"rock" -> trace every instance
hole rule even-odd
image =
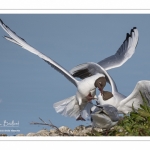
[[[26,136],[23,134],[18,134],[15,136]]]
[[[50,131],[46,130],[41,130],[36,133],[29,133],[25,136],[50,136]]]
[[[61,135],[57,133],[52,133],[54,134],[50,134],[50,136],[61,136]]]
[[[50,134],[58,133],[56,134],[60,133],[55,129],[51,129],[50,132]]]
[[[7,136],[7,134],[0,134],[0,136]]]
[[[51,129],[50,132],[50,136],[64,136],[73,135],[73,131],[69,128],[65,126],[62,126],[58,128],[60,131],[59,133],[59,131],[55,129]],[[64,133],[64,134],[63,135],[63,133]],[[65,135],[65,133],[66,133],[66,134]]]
[[[94,130],[96,130],[98,132],[102,132],[104,130],[100,128],[94,128]]]
[[[92,126],[86,126],[84,132],[87,133],[91,133],[92,129]]]
[[[50,135],[50,131],[46,130],[41,130],[37,132],[36,135],[37,136],[49,136]]]
[[[36,133],[29,133],[25,136],[36,136]]]
[[[73,130],[68,127],[64,126],[59,127],[60,133],[59,131],[55,129],[51,129],[50,131],[46,130],[46,129],[38,131],[37,133],[28,133],[26,136],[88,136],[87,132],[88,133],[91,133],[92,131],[92,126],[87,126],[82,125],[78,126]],[[103,130],[99,128],[94,128],[94,130],[96,130],[98,132],[102,132]],[[18,134],[15,136],[25,136],[24,134]]]
[[[60,136],[60,133],[55,129],[51,129],[49,135],[52,136]]]
[[[73,130],[73,135],[76,136],[88,136],[87,133],[91,132],[92,128],[93,127],[89,126],[86,127],[82,125],[81,125],[77,127]]]
[[[73,134],[76,136],[88,136],[87,133],[91,133],[92,131],[92,126],[91,125],[89,126],[85,126],[81,125],[77,127],[73,130]],[[94,128],[94,130],[96,130],[97,132],[101,132],[104,131],[100,128]]]
[[[119,132],[123,132],[123,129],[119,129]]]
[[[85,129],[85,126],[83,125],[81,125],[77,127],[73,130],[80,131],[81,131]]]
[[[69,134],[67,135],[73,135],[73,131],[69,128],[65,126],[62,126],[58,129],[63,133],[68,133],[65,135]]]
[[[59,131],[55,129],[51,129],[49,135],[52,136],[66,136],[71,135],[69,136],[73,135],[73,131],[69,128],[65,126],[62,126],[58,128],[60,131],[59,133]],[[64,133],[64,134],[63,135],[63,133]],[[65,135],[65,133],[66,133],[66,134]]]
[[[73,130],[73,135],[76,136],[82,136],[84,134],[82,132],[85,128],[85,126],[81,125],[77,127]]]

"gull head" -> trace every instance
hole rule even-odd
[[[101,77],[96,80],[94,86],[95,84],[95,87],[99,89],[103,98],[103,100],[107,100],[111,98],[112,96],[113,98],[113,94],[112,93],[107,91],[103,91],[103,90],[106,85],[106,78],[105,77]]]
[[[94,86],[95,84],[95,87],[99,89],[102,95],[103,95],[103,90],[106,84],[106,78],[105,77],[101,77],[96,80]]]

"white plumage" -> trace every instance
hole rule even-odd
[[[108,57],[98,62],[98,64],[106,70],[109,70],[114,68],[119,67],[125,63],[129,58],[131,58],[135,51],[136,45],[137,47],[138,39],[138,35],[139,37],[138,31],[136,27],[132,28],[134,29],[131,29],[130,33],[131,34],[127,33],[126,38],[123,43],[114,55]],[[88,74],[89,73],[85,72],[88,67],[88,64],[86,63],[79,65],[71,69],[70,72],[74,77],[84,78],[88,76]],[[82,70],[85,70],[83,73]]]
[[[138,31],[135,27],[131,30],[130,34],[127,34],[127,36],[125,40],[121,46],[116,53],[116,54],[109,57],[97,63],[93,63],[93,62],[83,64],[76,67],[71,70],[70,73],[50,58],[41,53],[37,50],[31,46],[23,39],[18,36],[8,27],[0,20],[0,24],[3,29],[11,36],[9,37],[4,36],[8,40],[18,45],[41,58],[49,64],[55,69],[59,72],[61,73],[71,82],[77,87],[77,90],[76,95],[73,96],[61,101],[54,104],[54,109],[55,107],[56,112],[60,113],[65,116],[75,117],[76,118],[80,115],[87,117],[90,109],[93,105],[92,103],[89,103],[87,97],[90,93],[92,97],[96,98],[95,89],[96,88],[94,84],[96,80],[97,79],[101,77],[106,77],[107,81],[111,85],[112,89],[113,97],[105,102],[100,94],[99,96],[99,100],[100,104],[110,104],[114,106],[120,111],[126,113],[131,111],[131,106],[134,101],[134,108],[138,108],[142,101],[139,91],[143,92],[148,98],[149,96],[150,90],[150,81],[142,81],[138,82],[135,88],[131,94],[130,94],[126,99],[124,95],[119,93],[118,91],[115,83],[110,76],[105,70],[108,70],[113,68],[118,67],[125,63],[133,54],[138,41]],[[84,80],[79,81],[74,78],[75,77],[79,77]]]
[[[91,107],[91,103],[88,104],[89,99],[88,98],[88,97],[90,93],[91,97],[96,98],[95,92],[95,88],[96,88],[94,84],[97,79],[105,76],[103,73],[103,69],[99,66],[96,64],[95,66],[94,63],[90,63],[94,68],[96,67],[95,71],[93,74],[93,76],[91,76],[80,81],[76,80],[69,72],[60,65],[34,48],[28,44],[25,40],[20,37],[14,32],[6,25],[0,19],[0,24],[3,29],[8,33],[10,37],[7,37],[5,36],[6,39],[20,46],[26,50],[38,56],[48,63],[49,64],[55,69],[62,74],[71,82],[77,87],[77,90],[76,95],[54,104],[54,109],[55,107],[56,112],[60,113],[65,116],[75,117],[76,118],[81,115],[86,116],[88,116],[89,113],[88,113]],[[82,111],[86,105],[87,103],[88,105],[84,111],[82,113]]]
[[[103,72],[104,71],[106,76],[105,76],[108,82],[111,85],[113,97],[108,100],[103,100],[103,98],[101,94],[99,94],[98,98],[98,102],[102,105],[108,104],[112,105],[125,113],[131,111],[131,110],[132,105],[130,104],[138,98],[134,104],[136,108],[138,108],[140,103],[142,103],[142,101],[140,97],[136,97],[135,99],[135,95],[138,94],[139,90],[143,91],[143,89],[142,87],[138,88],[140,86],[136,86],[136,87],[130,96],[126,98],[127,97],[117,91],[117,87],[115,83],[108,73],[105,71],[107,70],[118,67],[122,65],[130,58],[131,58],[135,51],[138,41],[138,35],[139,37],[138,31],[136,27],[135,26],[132,30],[131,28],[130,34],[127,33],[126,39],[114,55],[113,55],[98,62],[97,64],[103,68]],[[88,63],[84,63],[77,66],[70,70],[70,73],[75,77],[77,77],[83,79],[91,75],[96,71],[95,68]],[[144,82],[143,80],[136,85],[143,84]],[[149,84],[144,85],[147,86],[149,86]]]
[[[139,107],[140,109],[140,105],[143,104],[143,100],[141,94],[148,100],[148,104],[150,107],[150,81],[146,80],[141,80],[143,81],[138,81],[138,82],[135,87],[131,94],[127,97],[123,99],[116,95],[115,95],[110,99],[106,101],[103,100],[100,94],[98,99],[99,103],[99,106],[100,104],[101,108],[99,108],[96,106],[94,106],[91,108],[92,112],[91,116],[92,120],[92,126],[94,127],[98,127],[104,129],[109,129],[115,125],[116,125],[120,118],[121,117],[125,116],[123,115],[128,115],[128,113],[132,112],[133,106],[136,111]],[[101,110],[102,107],[105,111],[106,110],[105,112]],[[111,116],[112,114],[113,116],[113,117]]]
[[[143,104],[143,100],[141,94],[141,93],[149,100],[148,103],[150,106],[150,81],[146,80],[144,80],[138,81],[135,87],[129,96],[127,96],[127,97],[120,93],[118,91],[116,87],[116,85],[114,81],[114,80],[111,79],[113,78],[109,78],[113,84],[111,84],[113,91],[112,89],[112,91],[113,97],[105,101],[101,95],[100,93],[98,96],[98,103],[101,105],[109,104],[112,105],[118,109],[118,111],[122,112],[126,114],[132,111],[132,104],[136,110],[139,108],[140,108],[140,104]],[[115,84],[115,88],[113,88],[113,87]]]
[[[131,94],[124,99],[120,101],[119,106],[116,108],[120,111],[125,113],[126,115],[127,113],[132,111],[132,104],[136,110],[137,109],[140,107],[140,104],[143,104],[143,100],[141,94],[146,97],[148,101],[148,105],[150,106],[150,81],[146,80],[141,80],[140,82],[139,80]]]

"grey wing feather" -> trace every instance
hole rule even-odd
[[[119,120],[119,113],[117,109],[118,108],[116,108],[113,106],[109,104],[104,104],[106,105],[96,105],[94,111],[91,113],[97,113],[95,112],[104,113],[114,122]]]
[[[32,53],[38,56],[48,63],[48,64],[52,65],[50,66],[52,67],[62,74],[70,81],[76,86],[77,86],[78,81],[66,70],[61,66],[50,58],[41,53],[37,50],[28,44],[27,43],[24,39],[20,37],[13,31],[7,26],[5,25],[1,19],[0,20],[0,24],[3,29],[8,33],[10,37],[5,36],[6,39],[18,45]]]
[[[114,68],[119,67],[125,63],[129,58],[131,58],[135,51],[136,45],[137,47],[138,39],[138,31],[135,26],[132,30],[131,28],[131,31],[129,35],[128,32],[125,40],[118,50],[115,54],[97,63],[100,65],[106,70],[108,70]]]
[[[114,122],[119,120],[119,116],[118,113],[119,115],[118,111],[114,106],[106,104],[107,105],[102,105],[103,108],[105,113],[109,116],[112,121],[114,121]]]

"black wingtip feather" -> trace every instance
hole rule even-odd
[[[138,29],[135,27],[133,27],[130,32],[130,34],[128,33],[126,34],[126,38],[123,43],[128,40],[128,38],[132,36],[132,32],[134,32],[134,29]]]
[[[134,30],[134,29],[131,29],[130,34],[135,31]]]
[[[135,27],[134,26],[132,30],[131,28],[130,35],[131,36],[132,36],[132,32],[134,32],[134,29],[138,29]]]
[[[130,34],[132,37],[132,32],[134,32],[134,27],[133,29],[131,29]]]
[[[0,22],[3,24],[4,24],[2,20],[0,18]]]
[[[132,36],[128,33],[126,35],[126,40],[130,37]]]
[[[126,35],[126,38],[123,43],[125,43],[125,41],[127,41],[130,36],[131,38],[131,36],[128,32]]]

